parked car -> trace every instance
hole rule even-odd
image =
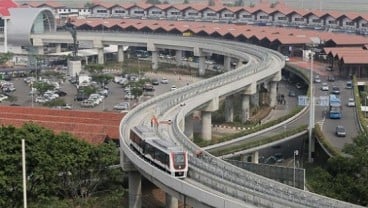
[[[66,105],[58,106],[53,107],[56,109],[63,109],[68,110],[72,109],[72,106],[68,104],[64,104]]]
[[[125,93],[124,99],[128,100],[135,99],[135,96],[133,94],[129,93],[127,93],[126,95]]]
[[[13,92],[17,89],[15,87],[11,85],[12,86],[5,87],[1,90],[3,90],[3,92]]]
[[[94,107],[95,106],[95,102],[92,100],[84,100],[81,102],[81,106],[84,107]]]
[[[345,126],[339,125],[336,127],[336,133],[335,131],[336,135],[336,136],[341,137],[345,137],[346,135],[346,131],[344,127]]]
[[[8,96],[4,95],[5,94],[0,94],[0,102],[2,102],[6,100],[7,98],[8,100]]]
[[[42,96],[37,96],[34,101],[37,103],[45,103],[49,101],[48,99]]]
[[[68,94],[66,92],[62,91],[56,91],[55,93],[59,95],[61,97],[65,96]]]
[[[79,93],[75,96],[74,100],[77,101],[82,101],[88,99],[88,95],[87,95],[83,93]]]
[[[162,84],[168,84],[169,83],[168,79],[164,78],[162,78],[161,81]]]
[[[321,90],[324,91],[329,91],[329,87],[327,83],[322,83]]]
[[[116,105],[113,106],[113,109],[116,110],[128,110],[130,106],[129,102],[123,102],[121,103],[120,103]]]
[[[354,98],[349,98],[348,101],[347,106],[350,107],[355,107],[355,103]]]
[[[175,85],[172,85],[171,87],[171,91],[173,91],[177,89]]]

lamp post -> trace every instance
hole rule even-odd
[[[313,52],[309,55],[311,55],[311,59],[310,78],[310,104],[309,119],[308,138],[308,162],[313,162],[312,153],[312,147],[313,143],[312,136],[314,125],[314,102],[313,83],[313,66],[314,56],[313,58],[314,53]]]
[[[298,150],[294,150],[293,157],[293,161],[294,159],[293,164],[293,185],[295,188],[296,184],[296,157],[298,154]]]
[[[21,140],[22,152],[22,171],[23,187],[23,207],[26,208],[27,208],[27,196],[26,179],[26,160],[25,156],[26,158],[25,151],[25,139],[23,139]]]
[[[33,109],[34,105],[34,94],[33,81],[31,81],[31,106]]]

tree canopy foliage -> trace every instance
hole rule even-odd
[[[312,178],[308,183],[316,192],[324,195],[364,206],[368,206],[368,139],[367,135],[361,135],[354,139],[354,143],[346,146],[344,150],[350,157],[344,157],[340,156],[329,159],[325,168],[318,167],[312,170]]]
[[[0,207],[20,207],[23,201],[22,182],[21,139],[25,139],[26,147],[26,161],[27,191],[28,201],[30,204],[55,198],[62,199],[70,199],[75,202],[78,199],[90,197],[107,187],[107,184],[115,184],[113,190],[122,189],[121,184],[121,177],[116,177],[117,175],[121,176],[121,170],[108,168],[119,163],[118,150],[115,144],[111,143],[106,143],[95,146],[79,140],[67,133],[54,134],[52,131],[31,123],[27,123],[21,128],[17,128],[10,126],[1,126],[0,132]]]
[[[12,53],[8,52],[6,53],[1,53],[0,56],[0,64],[4,64],[11,59],[12,59],[13,55]]]

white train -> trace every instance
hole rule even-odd
[[[175,144],[171,142],[159,138],[151,128],[147,126],[136,126],[131,129],[130,133],[131,147],[138,152],[146,159],[153,163],[154,165],[173,176],[179,178],[184,178],[187,176],[188,166],[188,153],[181,148]]]

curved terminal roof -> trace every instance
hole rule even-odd
[[[32,41],[30,38],[30,33],[41,33],[55,31],[56,29],[56,23],[55,18],[51,10],[47,8],[10,8],[9,11],[11,17],[8,24],[8,42],[13,45],[18,46],[32,46]]]

